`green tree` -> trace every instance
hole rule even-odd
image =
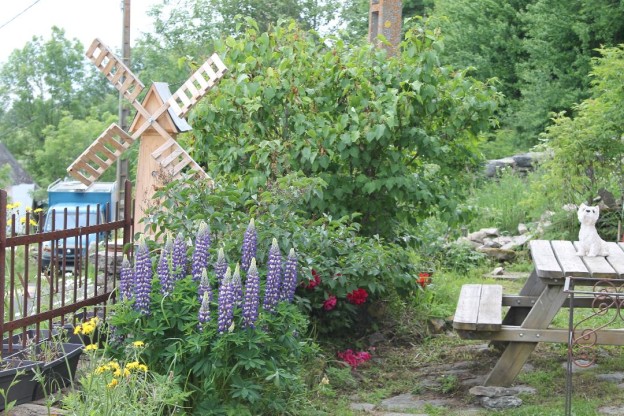
[[[50,183],[55,180],[67,176],[67,168],[105,129],[109,125],[117,120],[115,116],[108,113],[97,116],[93,114],[84,119],[74,119],[71,114],[65,113],[56,127],[51,125],[44,129],[43,134],[46,138],[43,147],[35,151],[35,160],[36,174],[42,183]],[[110,169],[101,180],[114,180],[114,169]]]
[[[613,88],[614,85],[621,85],[624,81],[624,46],[612,48],[600,48],[601,57],[593,60],[591,96],[576,107],[574,117],[562,113],[556,116],[553,125],[549,127],[544,135],[545,144],[553,153],[553,158],[544,166],[545,174],[539,184],[541,191],[560,204],[571,203],[590,202],[597,194],[599,189],[604,188],[616,195],[624,196],[624,167],[621,160],[624,155],[624,109],[621,104],[624,100],[624,92],[619,88]]]
[[[300,171],[311,177],[320,177],[328,183],[327,190],[310,202],[310,212],[319,216],[325,213],[338,217],[355,212],[361,213],[365,233],[391,235],[396,221],[418,219],[440,209],[450,218],[456,215],[455,197],[467,178],[467,168],[479,162],[476,150],[479,133],[489,127],[490,117],[496,108],[498,96],[492,87],[467,78],[463,72],[439,65],[439,56],[442,46],[436,34],[421,26],[408,30],[399,58],[388,58],[384,52],[367,45],[355,49],[336,39],[330,48],[293,23],[280,25],[262,34],[252,21],[242,36],[228,38],[217,44],[217,50],[225,57],[232,76],[221,81],[218,88],[190,116],[195,135],[189,141],[195,158],[219,176],[231,174],[242,180],[250,191],[268,186],[285,173]]]

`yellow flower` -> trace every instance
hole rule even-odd
[[[100,366],[96,368],[95,373],[97,375],[101,374],[108,370],[108,366],[104,365],[106,366]]]
[[[121,369],[118,369],[114,371],[113,374],[114,377],[120,377],[122,376],[122,372]]]
[[[148,371],[148,367],[145,365],[144,364],[140,364],[138,368],[141,371],[146,372]]]
[[[127,369],[132,370],[138,369],[140,364],[139,363],[138,361],[134,361],[134,362],[127,363],[126,366]]]
[[[131,374],[129,370],[126,368],[124,368],[123,373],[124,376],[127,377]]]
[[[20,223],[23,224],[25,224],[26,220],[26,217],[21,217],[20,219]]]
[[[115,377],[111,382],[107,384],[107,387],[109,388],[113,388],[118,385],[118,381]]]
[[[136,348],[139,348],[144,347],[144,342],[142,341],[136,341],[131,344]]]
[[[37,224],[37,222],[32,219],[31,220],[30,218],[29,223],[32,226],[36,226]]]
[[[36,209],[32,212],[37,213],[42,212],[43,210],[42,208],[38,208]]]
[[[85,351],[98,350],[98,346],[95,344],[90,344],[85,347]]]
[[[115,361],[111,361],[108,365],[111,370],[116,370],[120,369],[120,364]]]
[[[74,328],[74,334],[77,335],[81,334],[82,330],[82,326],[80,325],[79,325]]]

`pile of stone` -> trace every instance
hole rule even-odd
[[[460,237],[457,242],[470,245],[480,252],[493,259],[503,262],[513,261],[516,255],[516,251],[524,248],[529,240],[533,237],[524,223],[518,226],[518,235],[511,236],[502,234],[498,228],[485,228],[468,234],[464,237]]]

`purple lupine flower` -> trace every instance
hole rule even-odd
[[[133,287],[135,278],[134,277],[134,271],[129,262],[127,258],[124,257],[121,268],[120,273],[120,300],[131,300],[134,289]]]
[[[251,259],[256,257],[257,239],[257,232],[256,232],[254,219],[252,217],[244,234],[243,240],[242,251],[242,258],[241,263],[243,270],[247,271],[251,263]]]
[[[235,270],[233,275],[232,273],[232,288],[234,291],[234,306],[240,306],[243,302],[243,283],[241,279],[240,271],[240,267],[237,262]]]
[[[134,299],[135,297],[134,309],[146,315],[150,313],[150,302],[152,275],[152,266],[148,248],[145,241],[142,237],[139,241],[137,251],[135,263],[135,272]]]
[[[218,297],[218,332],[223,333],[228,330],[229,330],[233,323],[234,307],[234,297],[231,272],[230,268],[227,268],[226,272],[223,278]]]
[[[284,276],[280,292],[280,300],[284,300],[290,303],[293,299],[297,284],[297,257],[294,248],[291,248],[286,263],[284,271]]]
[[[208,253],[211,243],[210,230],[207,224],[202,221],[199,226],[196,237],[195,246],[191,261],[191,272],[194,281],[200,281],[202,276],[202,272],[208,265]]]
[[[255,328],[255,323],[258,317],[259,297],[260,284],[258,271],[257,270],[255,257],[253,258],[247,273],[247,277],[245,287],[245,295],[243,307],[243,313],[244,327],[249,328]]]
[[[201,332],[204,329],[205,325],[210,319],[210,309],[209,311],[210,301],[208,292],[205,292],[202,299],[200,308],[198,313],[198,317],[199,323],[198,328]]]
[[[157,267],[157,274],[159,278],[161,286],[160,290],[162,295],[165,296],[173,291],[174,283],[173,278],[171,273],[172,265],[172,260],[171,258],[173,245],[170,238],[168,237],[162,250]]]
[[[227,267],[228,269],[227,263],[225,259],[224,252],[223,248],[219,248],[217,260],[214,266],[214,270],[217,280],[217,284],[221,286]]]
[[[187,262],[186,251],[187,247],[183,236],[180,232],[176,237],[173,243],[172,256],[172,266],[173,280],[176,281],[181,279],[185,277],[187,269]]]
[[[269,256],[267,266],[267,274],[263,307],[270,312],[274,312],[279,299],[282,274],[281,253],[276,238],[273,238],[271,246],[269,250]]]
[[[212,301],[212,291],[209,280],[207,270],[203,269],[200,281],[198,288],[198,294],[200,302],[202,302],[205,294],[208,294],[209,300],[210,301]]]

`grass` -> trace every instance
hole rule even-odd
[[[461,416],[469,408],[480,408],[474,397],[468,393],[469,387],[462,384],[462,376],[447,372],[450,366],[459,363],[470,366],[470,371],[485,375],[492,367],[499,356],[493,350],[481,351],[474,346],[482,345],[487,341],[473,341],[461,339],[451,331],[441,334],[434,334],[421,327],[416,331],[411,325],[423,318],[449,318],[454,310],[461,286],[466,283],[480,282],[502,284],[506,293],[518,293],[525,281],[492,280],[481,276],[490,269],[484,267],[465,275],[439,272],[434,277],[434,284],[419,294],[396,315],[393,331],[405,331],[404,335],[377,346],[373,360],[352,371],[343,367],[330,367],[325,373],[328,383],[324,392],[318,388],[313,405],[320,414],[363,415],[368,413],[349,409],[350,402],[364,402],[378,405],[385,399],[401,394],[410,393],[423,399],[444,398],[453,400],[454,406],[430,406],[406,413],[452,416]],[[537,393],[520,395],[524,402],[521,407],[500,412],[481,408],[469,414],[475,416],[501,414],[513,416],[564,415],[567,348],[565,344],[539,344],[529,360],[533,370],[521,372],[515,383],[533,387]],[[615,384],[597,380],[595,374],[622,371],[624,360],[618,347],[600,346],[599,351],[599,365],[597,369],[584,370],[573,375],[574,390],[572,408],[576,416],[598,415],[600,406],[624,404],[624,398]],[[554,324],[567,329],[567,310],[559,312]],[[507,269],[529,273],[530,265],[526,260]],[[576,309],[579,317],[589,311]]]

